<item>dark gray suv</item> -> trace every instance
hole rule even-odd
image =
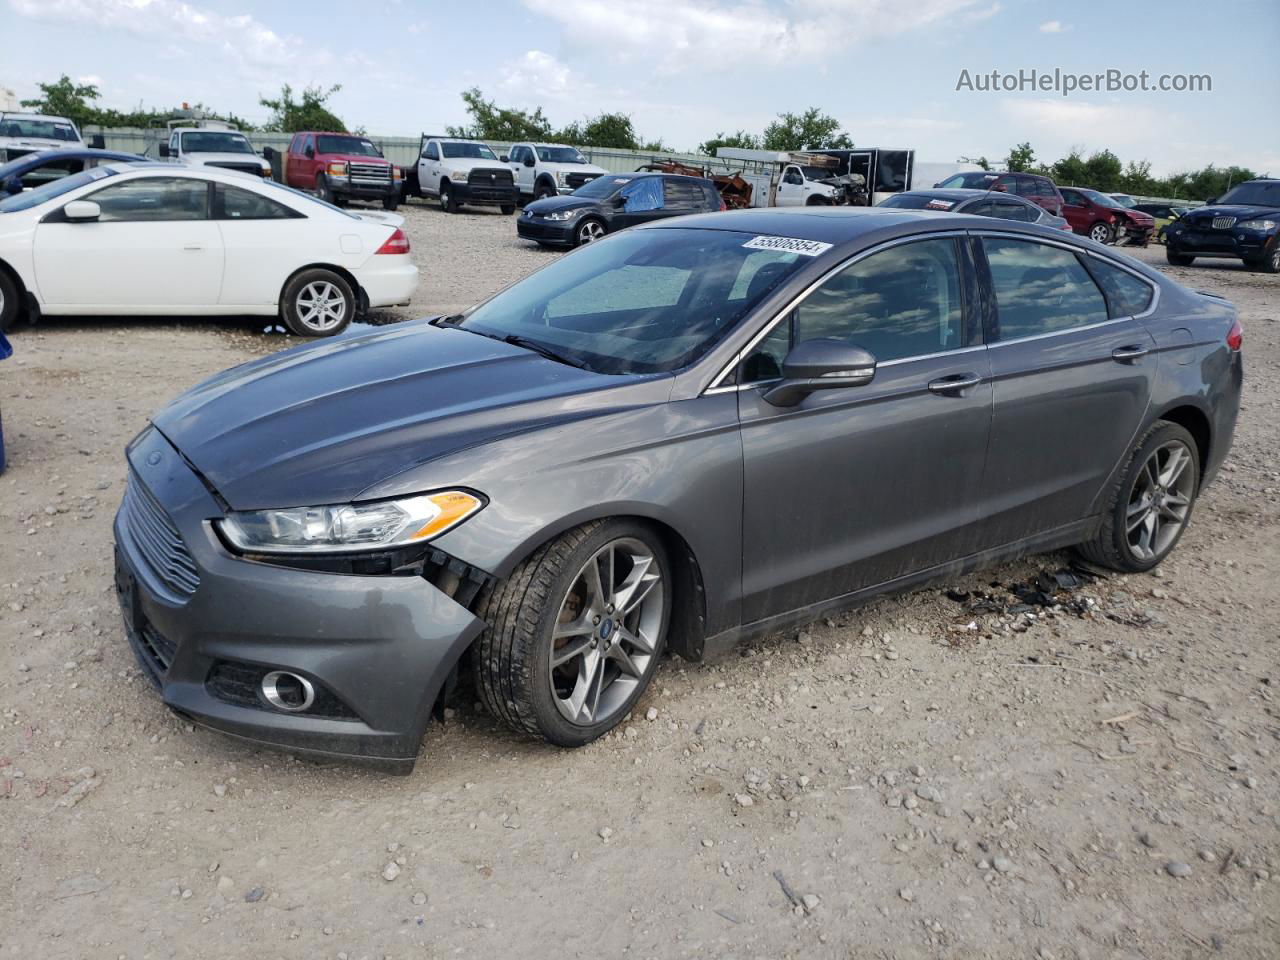
[[[569,254],[464,313],[299,347],[222,373],[177,399],[128,447],[129,485],[116,521],[117,583],[130,643],[169,706],[200,723],[257,742],[411,768],[432,709],[467,662],[487,708],[514,728],[571,747],[612,729],[641,696],[666,649],[688,658],[852,604],[1034,551],[1077,545],[1092,561],[1126,572],[1150,569],[1172,550],[1231,443],[1242,383],[1241,330],[1229,303],[1188,289],[1106,247],[1034,225],[908,210],[833,209],[712,214],[634,228]]]

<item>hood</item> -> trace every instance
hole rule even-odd
[[[1154,224],[1154,219],[1149,213],[1131,208],[1126,208],[1125,211],[1131,220],[1137,223],[1147,226]]]
[[[457,158],[445,158],[439,161],[446,172],[452,169],[464,169],[469,171],[479,169],[490,169],[511,172],[511,167],[498,160],[492,160],[484,158],[464,157]]]
[[[541,169],[550,172],[563,172],[568,173],[577,172],[599,176],[608,173],[604,168],[590,163],[540,161],[538,165]]]
[[[668,377],[617,377],[592,373],[550,360],[524,349],[459,329],[439,328],[422,321],[384,327],[363,335],[339,337],[289,350],[230,369],[188,391],[153,418],[153,423],[233,509],[259,509],[350,502],[372,485],[445,454],[502,437],[624,406],[663,400],[669,393]],[[643,402],[624,387],[641,381]]]
[[[1254,219],[1280,219],[1280,208],[1269,206],[1245,204],[1229,204],[1225,205],[1208,205],[1193,209],[1182,215],[1179,220],[1185,223],[1197,223],[1201,221],[1210,221],[1216,217],[1225,216],[1233,217],[1238,221]]]
[[[22,137],[10,137],[0,136],[0,148],[21,149],[33,151],[59,150],[76,148],[85,149],[85,144],[80,141],[70,141],[40,138]]]
[[[524,208],[526,213],[536,215],[544,215],[554,211],[558,211],[596,207],[601,204],[601,200],[596,198],[579,197],[572,194],[559,196],[552,196],[526,204]]]

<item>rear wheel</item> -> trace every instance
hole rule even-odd
[[[1198,492],[1200,469],[1198,449],[1190,433],[1179,425],[1161,420],[1152,427],[1136,445],[1124,470],[1113,488],[1102,525],[1094,539],[1080,546],[1080,552],[1089,560],[1099,565],[1123,572],[1140,572],[1152,569],[1171,552],[1188,524]]]
[[[477,678],[482,700],[492,713],[517,731],[535,734],[556,745],[573,747],[588,743],[618,725],[651,681],[664,648],[671,610],[670,566],[661,542],[648,527],[636,522],[614,519],[577,527],[546,545],[482,597],[478,614],[490,625],[477,644]]]
[[[287,284],[283,295],[281,308],[285,324],[295,335],[309,337],[332,336],[344,330],[353,318],[356,306],[355,295],[348,282],[335,272],[323,269],[310,269],[300,273]]]
[[[1172,246],[1166,246],[1166,258],[1168,263],[1174,266],[1185,267],[1193,265],[1195,257],[1175,252]]]
[[[604,237],[607,231],[603,222],[594,218],[588,218],[581,222],[575,232],[575,243],[580,246],[593,242]]]
[[[0,334],[12,328],[18,316],[20,304],[20,296],[17,285],[11,277],[4,271],[0,271]]]
[[[452,214],[458,212],[458,206],[455,200],[450,184],[446,182],[442,182],[439,192],[439,200],[441,208],[444,212]]]
[[[1114,232],[1109,224],[1099,222],[1092,225],[1088,232],[1088,236],[1095,241],[1103,244],[1107,244],[1111,243],[1114,236]]]

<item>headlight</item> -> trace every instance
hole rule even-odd
[[[568,172],[564,171],[558,172],[556,177],[558,185],[563,187],[568,185]]]
[[[1237,228],[1265,231],[1270,231],[1276,229],[1277,225],[1277,221],[1266,219],[1253,219],[1238,223]]]
[[[566,221],[571,219],[577,215],[580,211],[576,209],[568,210],[553,211],[544,215],[545,219],[555,221]]]
[[[347,176],[347,162],[339,161],[328,162],[327,169],[328,175],[343,176]]]
[[[379,502],[230,513],[220,524],[221,530],[235,547],[250,553],[328,553],[385,549],[429,540],[458,524],[483,507],[484,501],[470,493],[456,490]]]
[[[392,178],[395,180],[400,180],[403,178],[403,174],[401,168],[397,166],[392,166]]]
[[[469,170],[454,170],[449,173],[450,179],[466,181],[469,175]]]

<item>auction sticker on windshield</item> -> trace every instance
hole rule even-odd
[[[833,244],[816,241],[794,238],[774,236],[757,236],[742,245],[746,248],[792,253],[812,257],[818,256],[830,249]]]
[[[956,204],[952,201],[933,199],[926,204],[926,209],[945,210],[949,210]]]

